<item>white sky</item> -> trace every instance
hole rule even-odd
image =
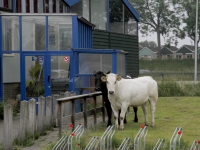
[[[185,39],[178,39],[178,43],[177,48],[179,48],[183,45],[194,45],[194,43],[190,38],[186,37]],[[143,37],[142,36],[139,32],[139,42],[146,41],[144,40],[150,41],[154,41],[157,45],[157,38],[156,34],[152,34],[151,36]],[[161,35],[161,45],[165,45],[163,44],[165,43],[163,38]]]

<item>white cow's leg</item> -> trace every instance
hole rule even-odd
[[[152,119],[151,122],[152,122],[152,126],[156,125],[155,124],[154,120],[155,122],[155,115],[156,105],[154,101],[150,101],[150,106]]]
[[[115,125],[118,130],[118,110],[116,110],[111,106],[114,114],[115,124]]]
[[[146,101],[142,106],[143,111],[145,120],[145,125],[148,126],[148,112],[146,104]]]
[[[119,129],[123,130],[124,128],[124,122],[125,114],[128,108],[128,105],[124,105],[122,104],[120,116],[120,128]]]

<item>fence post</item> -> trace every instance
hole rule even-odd
[[[3,149],[6,150],[12,150],[13,142],[12,132],[13,116],[13,109],[11,105],[8,104],[4,106],[4,128],[3,143]]]
[[[19,136],[19,140],[21,141],[24,140],[27,132],[28,124],[28,102],[24,100],[25,101],[21,101],[20,108],[20,121],[19,134],[18,132]]]
[[[56,94],[54,95],[53,96],[53,125],[54,123],[57,128],[58,125],[58,104],[57,99],[60,97],[58,96],[60,95]]]
[[[75,100],[71,100],[71,107],[72,105],[71,109],[72,107],[71,116],[71,121],[73,125],[73,129],[74,131],[75,123]],[[75,93],[70,93],[70,96],[74,96],[77,94]]]
[[[50,96],[46,97],[46,124],[44,124],[48,127],[52,127],[52,98],[53,97]]]
[[[69,102],[68,102],[64,104],[64,116],[67,116],[71,115],[72,109],[72,104]],[[67,97],[71,96],[73,94],[68,91],[66,91],[64,96]]]
[[[33,98],[31,98],[28,103],[29,115],[29,126],[28,130],[29,128],[29,132],[31,135],[35,135],[36,131],[36,100]]]
[[[44,126],[45,112],[45,98],[42,96],[38,98],[38,114],[37,127],[37,131],[38,131],[43,134],[44,132]]]

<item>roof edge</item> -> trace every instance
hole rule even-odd
[[[128,0],[122,0],[127,7],[134,16],[139,23],[140,19],[140,18],[138,13],[130,3]]]

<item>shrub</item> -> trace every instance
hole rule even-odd
[[[195,85],[191,83],[184,83],[180,84],[180,83],[173,81],[175,82],[169,81],[160,81],[162,82],[158,83],[158,93],[159,97],[165,97],[182,96],[200,96],[200,85],[199,83]]]
[[[179,84],[175,82],[171,82],[163,81],[162,82],[158,84],[158,92],[160,97],[164,97],[179,96],[185,96],[185,92],[184,94],[183,90]]]

